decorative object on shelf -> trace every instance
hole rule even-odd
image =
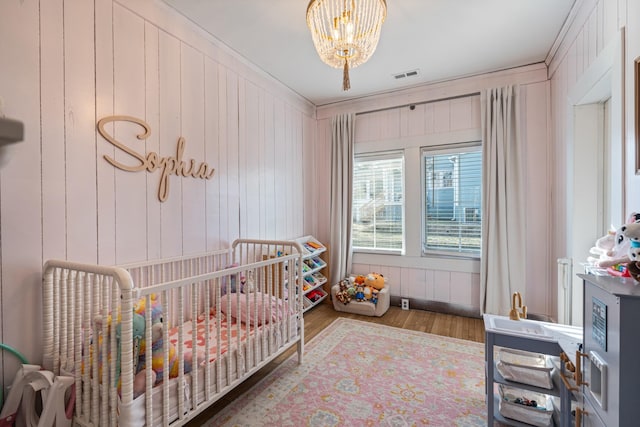
[[[311,0],[307,8],[306,17],[315,47],[322,61],[335,68],[343,68],[343,91],[350,90],[349,68],[354,68],[366,62],[375,51],[379,40],[382,25],[386,17],[387,9],[386,0]]]

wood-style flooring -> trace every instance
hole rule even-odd
[[[310,340],[339,317],[343,317],[383,324],[390,326],[484,343],[484,322],[479,318],[471,318],[419,310],[404,310],[393,305],[383,317],[373,317],[337,312],[333,308],[331,304],[320,304],[304,314],[305,325],[305,343]],[[206,410],[188,424],[186,426],[193,427],[201,425],[240,395],[249,389],[290,356],[295,353],[295,346],[267,365]]]

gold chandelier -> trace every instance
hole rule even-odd
[[[322,61],[335,68],[343,68],[343,90],[347,91],[350,87],[349,74],[349,68],[354,68],[366,62],[374,52],[379,40],[381,27],[386,17],[386,0],[311,0],[307,8],[307,24],[310,29],[315,47]]]

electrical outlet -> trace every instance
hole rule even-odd
[[[402,298],[401,301],[401,308],[404,310],[409,310],[409,299],[405,298]]]

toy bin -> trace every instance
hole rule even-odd
[[[553,389],[553,381],[552,376],[555,369],[552,363],[545,355],[512,349],[501,348],[498,353],[496,368],[505,380],[526,384],[547,389]]]
[[[499,411],[502,416],[535,426],[542,427],[550,427],[554,425],[553,417],[554,409],[554,405],[551,396],[544,394],[520,389],[500,384],[499,387],[500,396]]]

